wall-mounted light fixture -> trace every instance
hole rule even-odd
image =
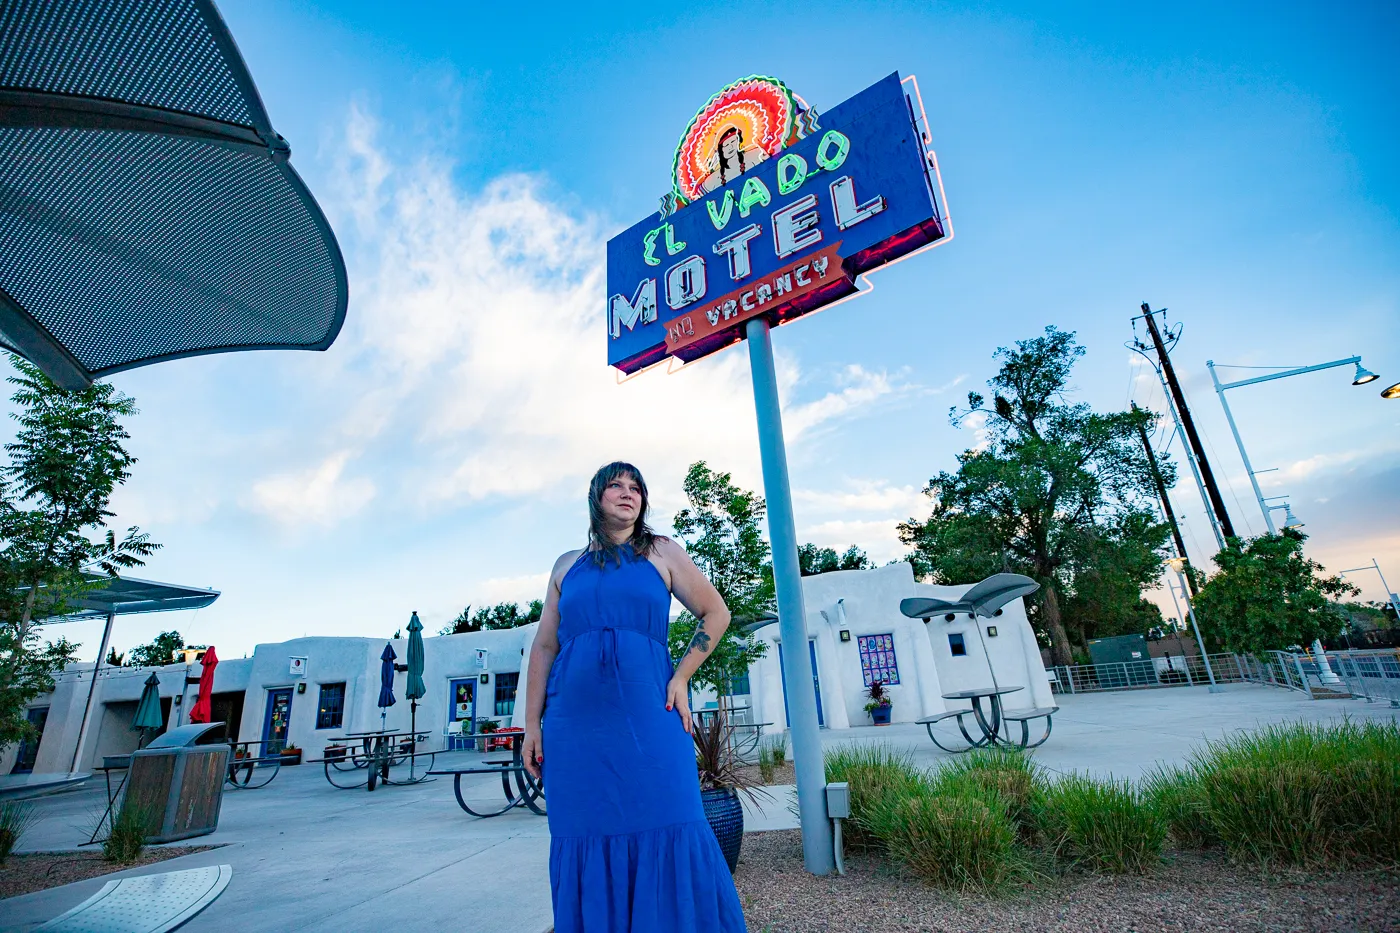
[[[987,637],[996,637],[998,633],[996,625],[989,625],[986,629]]]
[[[489,674],[484,673],[480,675],[480,683],[485,684],[489,684]]]
[[[845,629],[839,631],[839,637],[841,642],[849,642],[851,639],[851,634],[849,630],[843,630]]]
[[[306,683],[303,681],[297,684],[296,689],[297,694],[304,694],[306,691]]]

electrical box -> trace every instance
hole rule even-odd
[[[825,788],[828,817],[835,819],[846,819],[850,817],[850,803],[849,784],[845,782],[832,782],[827,784]]]

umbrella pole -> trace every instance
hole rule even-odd
[[[411,721],[410,744],[410,781],[414,780],[415,773],[416,757],[416,698],[411,699]]]

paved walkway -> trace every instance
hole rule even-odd
[[[226,792],[218,832],[188,842],[222,847],[122,874],[141,874],[225,863],[234,866],[234,878],[222,896],[181,930],[256,933],[293,929],[320,932],[384,928],[403,933],[469,928],[496,933],[542,933],[550,927],[547,822],[522,811],[486,821],[471,819],[456,806],[450,780],[374,791],[335,790],[327,784],[318,765],[285,768],[266,789]],[[1052,738],[1034,754],[1047,769],[1137,777],[1164,762],[1182,761],[1208,738],[1275,722],[1400,718],[1400,710],[1356,700],[1311,701],[1297,693],[1269,687],[1234,684],[1215,696],[1198,687],[1061,697]],[[40,821],[24,839],[24,850],[74,848],[87,838],[103,806],[100,786],[36,800]],[[0,902],[0,930],[26,931],[76,905],[117,874]],[[826,747],[848,742],[886,742],[909,750],[924,767],[950,757],[934,747],[921,726],[899,725],[823,732]],[[796,826],[788,807],[793,789],[782,786],[760,814],[747,807],[746,824],[751,831]],[[498,779],[476,778],[469,795],[487,803],[501,799]]]

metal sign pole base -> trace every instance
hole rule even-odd
[[[781,641],[790,648],[781,655],[788,689],[787,698],[806,871],[816,875],[829,875],[834,869],[832,826],[826,816],[824,765],[814,691],[802,688],[812,677],[808,652],[800,649],[807,640],[804,603],[800,580],[795,526],[769,322],[760,316],[746,324],[775,581]]]

